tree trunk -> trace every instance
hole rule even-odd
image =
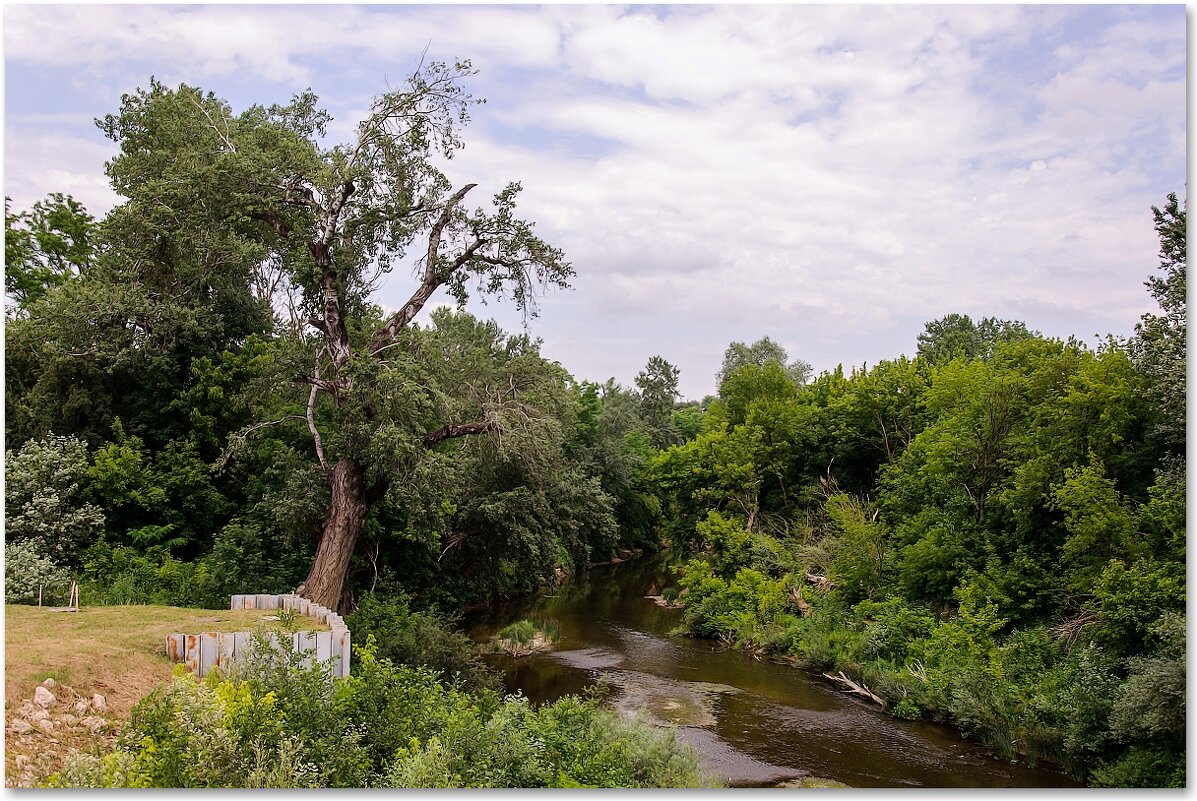
[[[362,468],[353,459],[343,458],[337,461],[331,471],[331,499],[317,551],[309,576],[300,587],[299,595],[332,610],[340,609],[349,564],[369,510],[369,500]]]

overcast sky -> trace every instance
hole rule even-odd
[[[625,385],[657,353],[681,368],[681,393],[694,400],[709,394],[727,344],[769,336],[820,371],[914,353],[924,322],[953,312],[1018,319],[1051,336],[1127,335],[1152,302],[1142,284],[1158,263],[1150,207],[1185,189],[1185,6],[472,6],[124,6],[8,6],[5,10],[5,191],[21,209],[53,190],[72,193],[99,216],[117,202],[102,172],[115,147],[91,123],[150,77],[198,85],[227,99],[237,111],[252,103],[282,102],[310,86],[336,118],[335,134],[345,141],[372,96],[409,74],[426,48],[431,59],[471,58],[478,71],[469,88],[486,100],[466,132],[467,147],[446,170],[459,183],[476,180],[491,195],[511,179],[524,183],[520,208],[544,238],[563,248],[578,273],[572,290],[546,295],[527,330],[545,341],[543,352],[582,379],[615,378]],[[413,288],[408,269],[399,269],[378,294],[383,305],[400,305]],[[519,331],[522,322],[510,305],[470,303],[471,310]]]

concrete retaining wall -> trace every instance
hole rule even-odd
[[[267,610],[292,609],[319,622],[328,624],[331,631],[302,631],[289,635],[270,632],[267,637],[274,647],[281,648],[284,639],[289,638],[291,647],[298,653],[308,652],[303,661],[303,665],[310,665],[313,660],[331,663],[333,676],[349,676],[351,635],[341,616],[324,607],[292,594],[270,595],[232,595],[230,610],[254,609]],[[230,663],[248,652],[255,642],[250,631],[232,633],[209,632],[197,634],[169,634],[166,639],[167,656],[173,661],[183,662],[198,676],[202,677],[213,667],[227,669]]]

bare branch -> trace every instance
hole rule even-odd
[[[317,456],[321,466],[322,472],[327,479],[330,473],[329,467],[326,459],[322,442],[321,436],[315,424],[314,411],[314,406],[319,387],[313,384],[310,391],[306,411],[306,418],[309,430],[313,439]]]
[[[472,183],[466,185],[447,200],[440,216],[430,231],[423,278],[420,285],[406,303],[377,330],[372,337],[369,346],[370,355],[375,356],[394,340],[400,330],[410,323],[431,297],[435,290],[447,280],[448,276],[439,274],[437,268],[442,237],[454,211],[466,194],[477,185]]]
[[[223,119],[224,125],[224,132],[219,128],[209,112],[199,101],[192,97],[191,99],[194,105],[202,112],[209,123],[209,127],[214,131],[231,153],[237,153],[236,148],[229,136],[228,123],[227,117]]]

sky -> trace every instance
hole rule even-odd
[[[1150,207],[1186,190],[1186,19],[1184,6],[846,6],[644,6],[8,5],[4,12],[5,134],[4,192],[19,210],[51,192],[71,193],[99,217],[119,201],[102,172],[115,150],[92,120],[118,109],[121,94],[158,80],[199,86],[242,108],[283,102],[310,86],[335,118],[329,136],[347,143],[373,96],[401,84],[421,60],[470,59],[477,71],[467,88],[487,103],[474,110],[462,151],[443,168],[457,185],[478,182],[474,196],[492,195],[514,179],[523,184],[519,210],[545,240],[562,248],[577,273],[570,290],[547,292],[525,330],[544,341],[542,352],[581,379],[629,384],[654,354],[680,367],[680,393],[695,400],[715,391],[715,376],[728,343],[769,337],[821,371],[914,354],[925,322],[953,313],[1021,320],[1050,337],[1128,336],[1153,302],[1142,284],[1159,264]],[[399,307],[414,288],[411,268],[398,267],[375,296],[384,307]],[[510,303],[470,301],[469,309],[519,333],[526,324]]]

